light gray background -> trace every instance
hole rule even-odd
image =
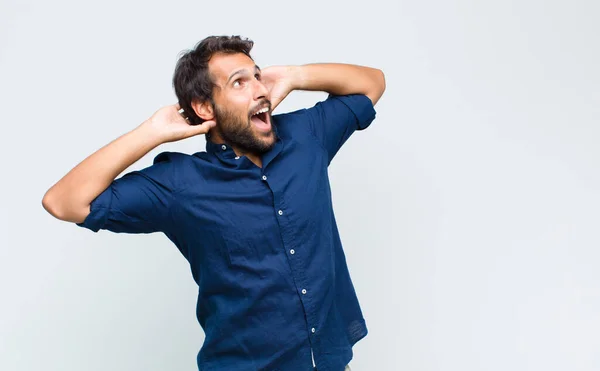
[[[343,62],[379,67],[387,76],[387,91],[377,106],[377,118],[369,129],[352,137],[330,166],[335,207],[349,265],[370,333],[354,347],[353,370],[600,370],[600,173],[600,67],[599,36],[600,3],[596,1],[372,1],[350,2],[305,1],[292,4],[283,1],[235,2],[20,1],[0,0],[0,92],[1,158],[0,209],[0,370],[192,370],[204,336],[195,318],[196,287],[185,260],[163,235],[118,235],[103,231],[97,234],[53,218],[40,206],[44,192],[79,161],[114,138],[134,128],[161,106],[176,102],[170,82],[178,53],[211,34],[241,34],[255,40],[254,56],[259,65]],[[146,167],[160,150],[172,150],[191,153],[204,149],[204,138],[198,137],[159,147],[128,170]],[[324,93],[293,92],[277,111],[282,112],[313,105]]]

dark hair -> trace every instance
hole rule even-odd
[[[177,63],[173,78],[173,86],[180,105],[192,125],[197,125],[205,121],[196,115],[191,105],[195,101],[203,102],[209,101],[214,108],[213,94],[214,82],[208,70],[208,62],[215,53],[224,53],[229,54],[242,53],[251,58],[250,52],[254,44],[254,41],[238,36],[209,36],[198,43],[193,49],[184,51]]]

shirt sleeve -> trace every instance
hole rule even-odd
[[[367,128],[375,118],[376,113],[371,100],[365,95],[357,94],[343,96],[329,95],[325,101],[319,102],[314,106],[307,110],[311,130],[323,148],[327,151],[330,162],[347,139],[357,130],[363,130]]]
[[[113,181],[110,186],[95,198],[90,205],[90,213],[82,223],[77,223],[77,225],[97,232],[102,229],[120,233],[150,233],[160,231],[165,232],[170,222],[170,207],[173,202],[174,189],[172,176],[174,164],[166,151],[155,157],[153,165],[141,170],[132,171]]]

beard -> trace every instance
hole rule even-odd
[[[266,113],[271,124],[271,129],[265,133],[258,133],[253,130],[253,126],[250,114],[243,118],[238,114],[225,108],[215,106],[215,116],[219,133],[224,141],[230,145],[237,148],[243,153],[264,154],[274,147],[276,135],[276,129],[273,123],[270,111]]]

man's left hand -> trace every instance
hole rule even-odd
[[[277,106],[281,103],[294,88],[295,66],[271,66],[262,70],[261,79],[263,83],[269,91],[271,106],[271,111],[274,111]]]

